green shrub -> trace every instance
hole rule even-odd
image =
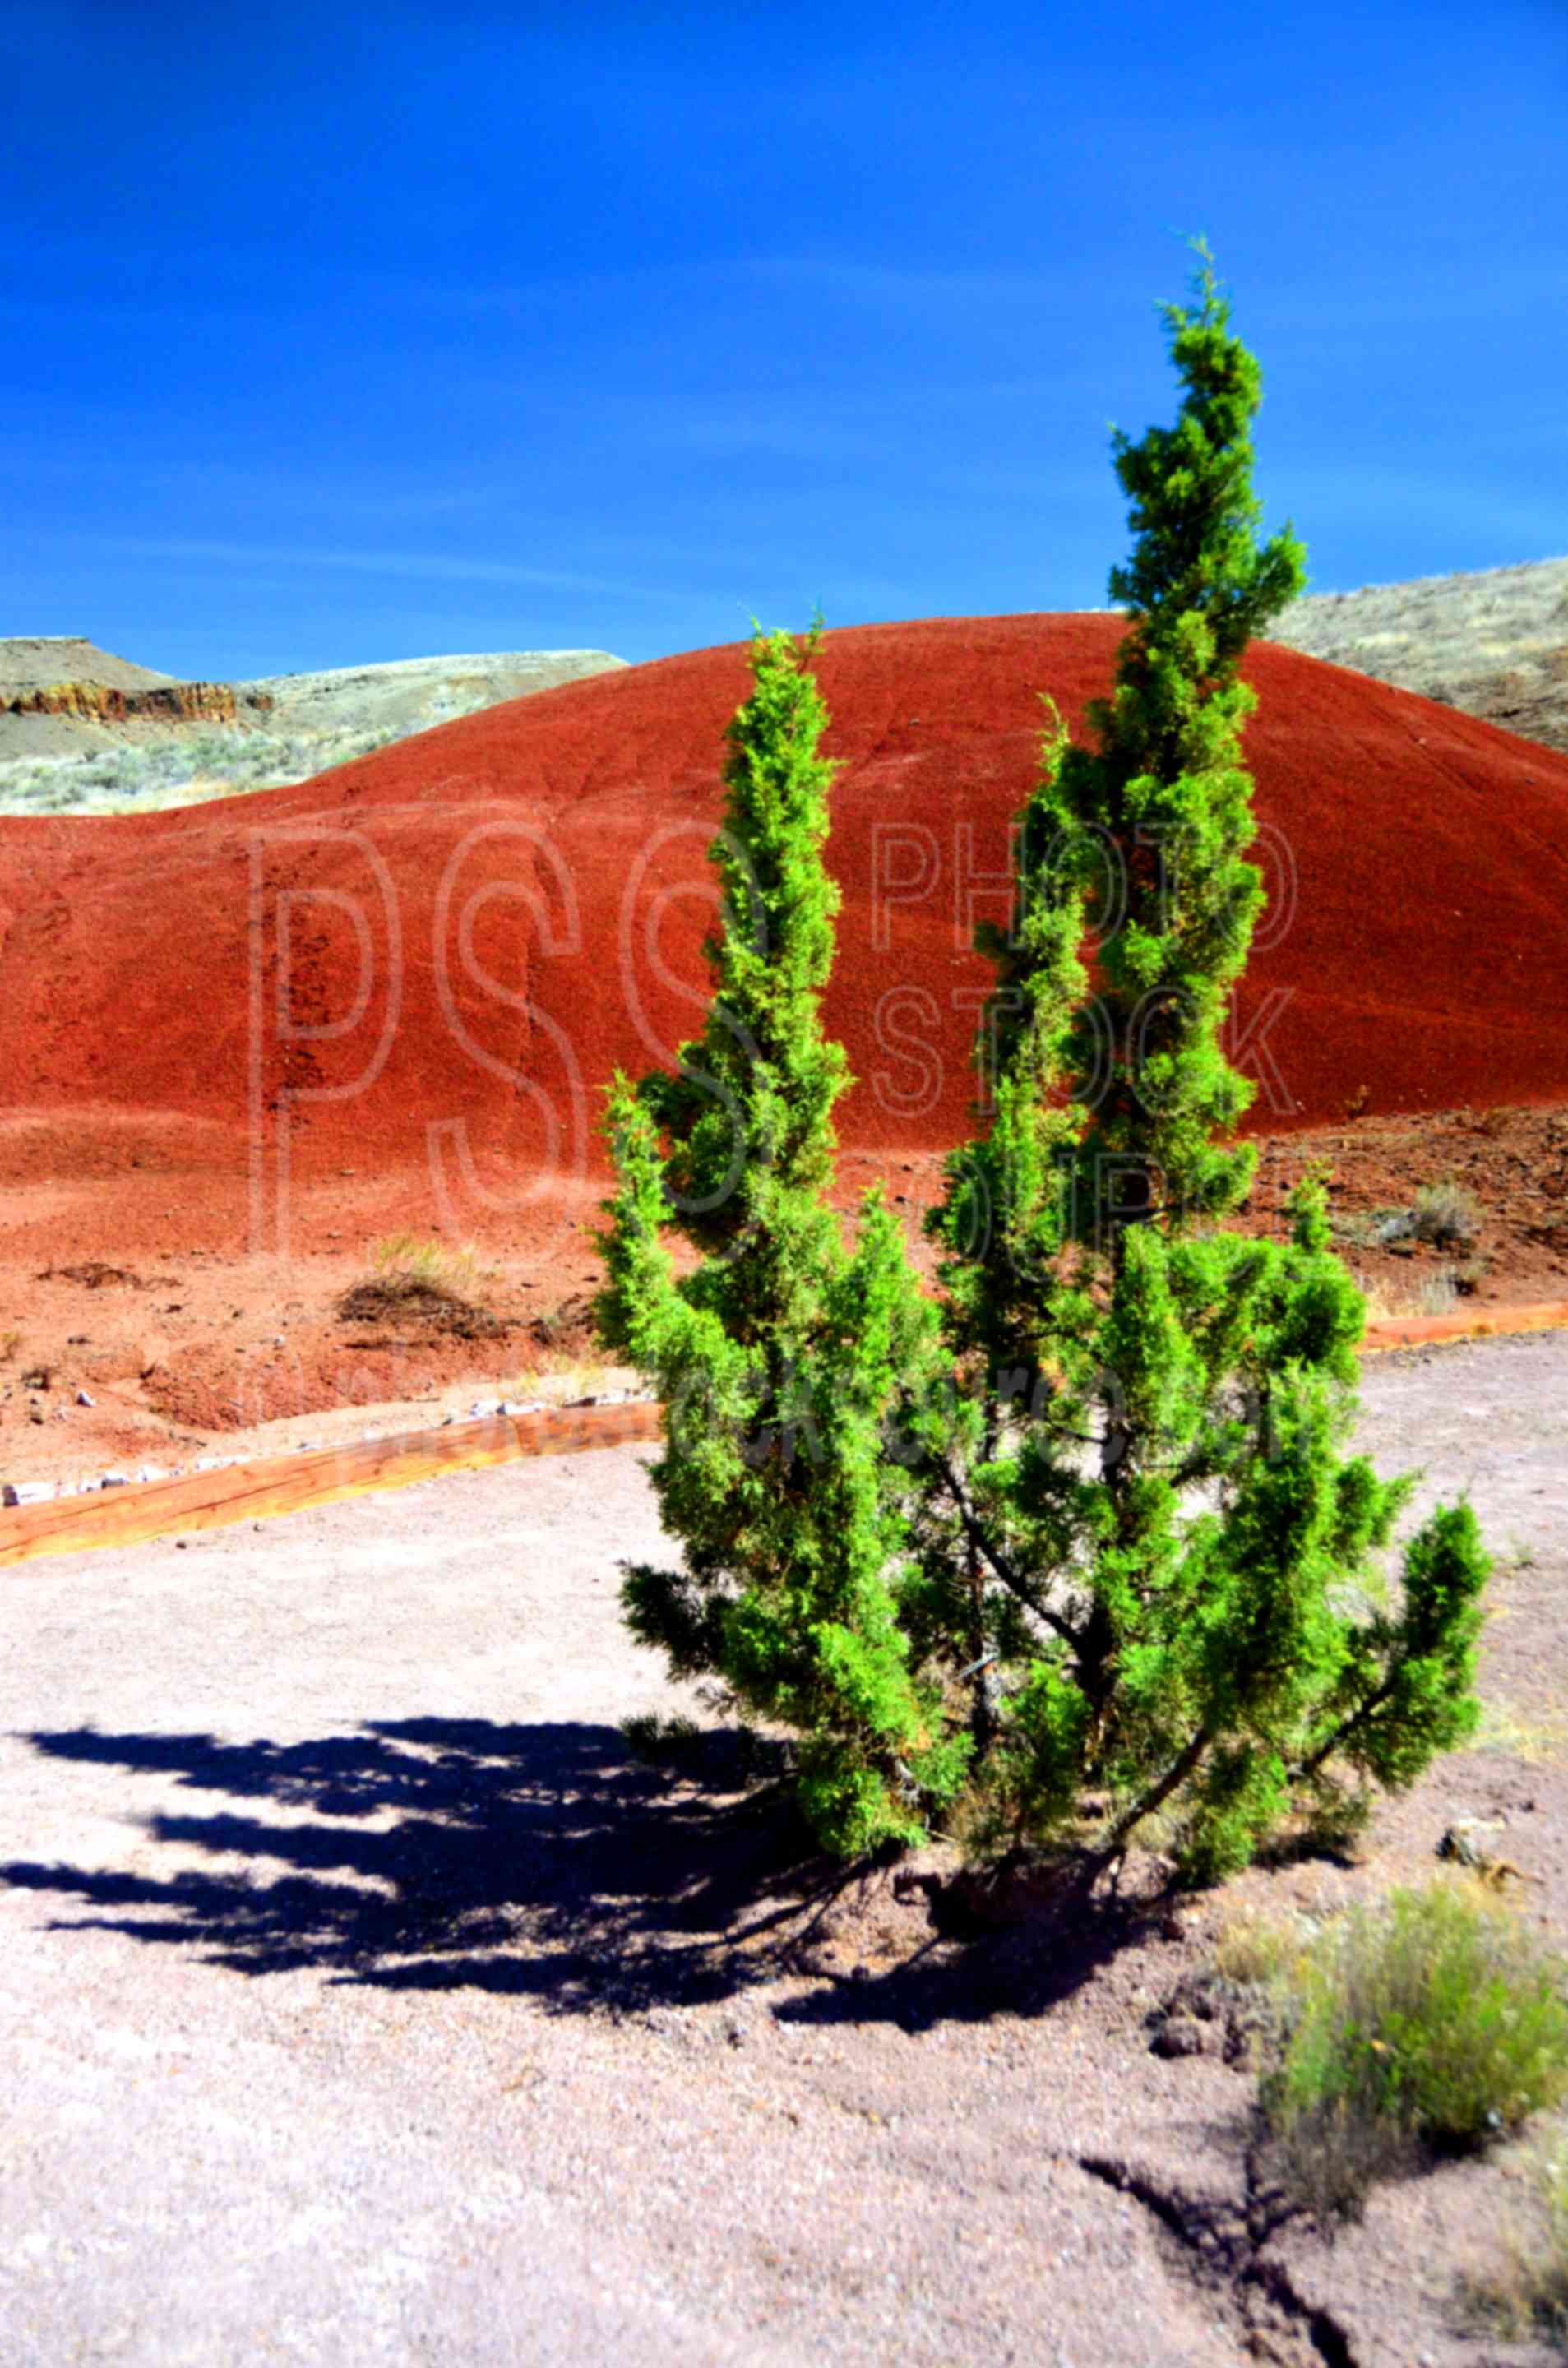
[[[1263,2106],[1279,2141],[1281,2168],[1289,2184],[1319,2211],[1353,2211],[1372,2180],[1427,2150],[1461,2153],[1487,2146],[1568,2092],[1568,2009],[1562,1992],[1566,1969],[1507,1905],[1473,1883],[1440,1882],[1420,1891],[1397,1890],[1377,1907],[1353,1910],[1282,1964],[1284,2040],[1278,2062],[1263,2082]]]
[[[1412,1204],[1410,1229],[1415,1236],[1438,1247],[1468,1248],[1476,1239],[1481,1230],[1483,1212],[1475,1194],[1451,1180],[1418,1189]]]
[[[804,641],[756,632],[751,646],[752,690],[729,724],[724,825],[710,851],[725,891],[722,922],[706,946],[715,994],[702,1039],[680,1047],[677,1073],[615,1080],[606,1117],[619,1182],[601,1238],[608,1280],[596,1304],[601,1339],[652,1380],[662,1401],[665,1452],[651,1470],[665,1531],[681,1548],[677,1566],[627,1565],[622,1607],[637,1641],[664,1650],[676,1679],[710,1675],[746,1717],[794,1732],[797,1803],[824,1847],[846,1856],[925,1839],[927,1806],[950,1800],[964,1775],[968,1738],[943,1734],[940,1691],[914,1675],[896,1589],[907,1541],[904,1467],[885,1450],[901,1385],[931,1366],[935,1329],[892,1212],[875,1191],[862,1200],[853,1249],[827,1195],[835,1162],[832,1110],[848,1084],[846,1057],[821,1026],[839,894],[823,861],[834,766],[817,753],[827,717],[811,666],[816,631]],[[678,1276],[665,1240],[676,1227],[699,1254],[694,1269]]]

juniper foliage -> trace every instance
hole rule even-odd
[[[597,1306],[602,1338],[653,1379],[664,1405],[664,1452],[653,1474],[665,1529],[683,1548],[679,1568],[630,1567],[621,1600],[633,1635],[663,1650],[674,1675],[713,1677],[743,1711],[794,1731],[801,1805],[823,1844],[845,1855],[922,1837],[922,1812],[961,1781],[968,1738],[946,1732],[936,1691],[913,1674],[895,1591],[905,1536],[905,1471],[888,1450],[901,1388],[938,1354],[935,1311],[921,1296],[895,1217],[875,1190],[861,1203],[852,1247],[827,1198],[835,1168],[834,1107],[849,1082],[843,1048],[824,1039],[819,1005],[832,962],[837,893],[823,860],[833,766],[817,753],[827,714],[811,670],[816,631],[804,641],[757,632],[752,646],[753,691],[729,725],[724,824],[710,852],[723,887],[722,922],[706,946],[714,992],[701,1038],[681,1047],[676,1073],[613,1082],[607,1120],[619,1180],[600,1241],[608,1277]],[[699,1252],[694,1270],[677,1276],[667,1237],[675,1229]]]
[[[1438,1508],[1412,1535],[1392,1584],[1383,1560],[1412,1486],[1350,1452],[1364,1303],[1332,1247],[1323,1183],[1309,1177],[1293,1195],[1288,1240],[1254,1240],[1221,1226],[1247,1195],[1254,1156],[1233,1134],[1254,1090],[1226,1060],[1222,1029],[1263,899],[1241,732],[1255,700],[1237,671],[1247,643],[1301,587],[1303,554],[1289,530],[1260,546],[1250,437],[1261,381],[1204,253],[1189,304],[1164,308],[1182,397],[1175,427],[1113,442],[1135,541],[1110,589],[1128,615],[1111,697],[1090,711],[1092,745],[1074,745],[1054,719],[1021,829],[1011,927],[984,939],[996,981],[978,1037],[995,1060],[989,1125],[951,1155],[933,1226],[945,1289],[940,1313],[920,1295],[892,1213],[871,1193],[848,1242],[828,1199],[846,1058],[821,1026],[837,897],[823,860],[832,768],[817,752],[826,716],[810,668],[817,638],[755,637],[752,693],[730,724],[725,823],[710,852],[725,891],[706,1025],[669,1073],[614,1082],[607,1121],[619,1178],[603,1235],[602,1336],[653,1379],[666,1409],[654,1488],[680,1566],[629,1569],[622,1598],[630,1627],[682,1677],[714,1677],[744,1711],[796,1734],[801,1804],[824,1844],[845,1854],[921,1839],[968,1782],[984,1830],[1068,1851],[1093,1880],[1161,1819],[1190,1879],[1224,1873],[1297,1814],[1343,1827],[1378,1786],[1401,1787],[1474,1726],[1473,1660],[1488,1562],[1469,1505]],[[685,1234],[697,1264],[677,1275],[670,1233]]]
[[[1398,1595],[1384,1600],[1379,1561],[1412,1486],[1349,1452],[1364,1302],[1331,1247],[1323,1185],[1310,1178],[1294,1195],[1289,1241],[1254,1240],[1215,1225],[1246,1196],[1255,1154],[1232,1137],[1254,1089],[1225,1060],[1221,1030],[1263,897],[1240,731],[1256,700],[1236,672],[1246,644],[1301,586],[1302,552],[1289,529],[1259,547],[1249,431],[1261,382],[1203,249],[1190,304],[1163,307],[1182,397],[1176,425],[1113,446],[1136,540],[1109,588],[1128,614],[1112,696],[1090,711],[1093,746],[1074,746],[1053,720],[1039,785],[1022,817],[1012,926],[984,939],[997,975],[979,1042],[997,1047],[990,1129],[952,1156],[932,1228],[941,1247],[949,1345],[964,1382],[957,1416],[924,1417],[930,1484],[915,1534],[921,1576],[903,1596],[917,1665],[949,1674],[989,1655],[971,1713],[983,1787],[1017,1833],[1077,1845],[1093,1872],[1118,1861],[1136,1829],[1160,1814],[1192,1879],[1240,1866],[1293,1811],[1342,1818],[1346,1786],[1403,1785],[1474,1725],[1473,1653],[1487,1563],[1469,1506],[1438,1508],[1407,1545]]]

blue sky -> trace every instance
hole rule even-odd
[[[1272,523],[1292,515],[1321,590],[1568,552],[1568,0],[1127,0],[1127,6],[187,6],[181,0],[0,0],[0,211],[6,267],[0,278],[0,632],[76,632],[170,673],[218,678],[450,651],[596,645],[641,660],[824,612],[828,622],[1099,605],[1127,535],[1106,431],[1170,416],[1172,386],[1153,301],[1183,291],[1186,232],[1207,233],[1266,376],[1257,481]]]

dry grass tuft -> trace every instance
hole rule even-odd
[[[503,1337],[507,1327],[472,1294],[484,1285],[471,1250],[453,1251],[437,1238],[404,1233],[386,1236],[371,1249],[372,1276],[345,1290],[335,1304],[340,1320],[352,1325],[412,1326],[426,1338],[442,1337],[472,1341]]]

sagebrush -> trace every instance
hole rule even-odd
[[[1455,1880],[1394,1892],[1376,1906],[1350,1910],[1306,1946],[1285,1952],[1271,1974],[1282,1996],[1286,2038],[1261,2091],[1285,2176],[1302,2198],[1322,2213],[1356,2211],[1372,2180],[1427,2152],[1472,2152],[1498,2141],[1568,2093],[1568,2007],[1562,1995],[1566,1968],[1511,1906],[1473,1882]]]

